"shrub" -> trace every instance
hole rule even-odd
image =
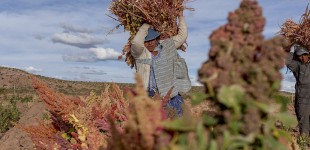
[[[5,94],[6,92],[6,88],[0,88],[0,94]]]
[[[50,116],[45,115],[45,120],[50,118],[50,122],[39,122],[38,126],[20,127],[27,132],[38,149],[48,149],[52,148],[65,149],[96,149],[99,147],[107,147],[107,138],[111,135],[110,126],[107,119],[110,118],[117,123],[119,129],[123,126],[123,122],[127,119],[125,112],[128,104],[123,97],[123,92],[114,84],[111,89],[107,84],[105,91],[98,97],[93,91],[88,97],[72,97],[57,93],[53,90],[47,87],[47,85],[32,76],[34,86],[42,100],[45,102],[47,109]]]
[[[5,107],[4,107],[0,105],[0,132],[5,132],[10,129],[9,128],[13,126],[12,123],[13,122],[15,122],[19,120],[20,113],[18,109],[17,108],[15,103],[10,103],[10,105]]]
[[[283,67],[286,54],[281,44],[271,49],[269,45],[263,46],[264,39],[262,33],[264,29],[265,21],[262,10],[257,1],[251,0],[243,0],[238,9],[228,15],[228,23],[216,30],[210,35],[211,47],[209,54],[209,59],[204,63],[199,71],[199,80],[205,85],[207,98],[214,102],[215,114],[211,115],[204,113],[203,119],[207,129],[211,134],[209,145],[222,149],[286,149],[291,141],[291,137],[288,132],[275,127],[276,120],[280,120],[287,126],[297,125],[295,119],[290,116],[286,110],[286,103],[290,101],[287,98],[277,95],[280,87],[281,75],[279,70]],[[278,111],[277,107],[283,108]]]

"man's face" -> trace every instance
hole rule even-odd
[[[155,39],[153,40],[149,40],[151,41],[144,42],[145,47],[151,52],[153,52],[157,44],[157,40]]]
[[[309,61],[309,58],[307,54],[303,54],[303,55],[298,56],[299,60],[303,63],[305,64],[306,63]]]

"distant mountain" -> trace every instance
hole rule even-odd
[[[30,93],[34,92],[34,90],[30,76],[34,76],[38,78],[42,81],[48,84],[48,86],[54,89],[59,92],[70,95],[82,95],[87,94],[91,91],[101,92],[103,90],[104,86],[107,82],[93,82],[73,81],[69,81],[63,80],[37,75],[35,75],[19,69],[3,67],[0,66],[0,89],[13,92],[14,91],[18,93]],[[132,87],[134,84],[119,83],[120,87],[127,86]]]

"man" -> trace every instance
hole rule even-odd
[[[181,106],[184,102],[182,97],[179,94],[179,92],[186,92],[190,90],[191,86],[190,81],[188,77],[187,67],[185,63],[184,59],[180,58],[177,52],[177,48],[181,46],[186,40],[187,36],[187,29],[185,21],[182,10],[178,15],[179,22],[178,29],[178,34],[168,39],[160,40],[160,33],[151,28],[149,24],[143,24],[131,42],[131,55],[135,58],[136,62],[136,68],[137,72],[142,78],[144,85],[149,93],[149,96],[153,97],[156,92],[160,93],[160,96],[165,96],[172,87],[172,90],[168,104],[169,107],[177,110],[178,116],[182,116],[182,111]]]
[[[294,44],[291,48],[287,61],[287,66],[293,73],[296,80],[295,89],[295,110],[299,126],[300,133],[307,135],[309,135],[310,125],[310,119],[309,121],[310,113],[310,74],[309,53],[307,49],[299,45]]]

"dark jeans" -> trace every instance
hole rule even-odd
[[[181,106],[184,104],[184,101],[181,95],[179,94],[173,97],[169,100],[167,105],[168,107],[173,109],[177,111],[178,116],[181,117],[183,115],[183,111]],[[155,93],[154,91],[148,91],[149,96],[152,97],[156,94]]]
[[[309,99],[305,99],[299,98],[300,99],[295,99],[295,110],[299,126],[299,131],[304,134],[309,135],[310,125],[310,104]]]

